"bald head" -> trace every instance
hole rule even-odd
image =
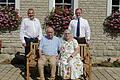
[[[54,33],[54,29],[51,27],[47,27],[46,30],[47,37],[51,39],[52,37],[53,39]]]

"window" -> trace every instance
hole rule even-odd
[[[119,10],[120,10],[120,0],[112,0],[112,10],[113,12]]]
[[[118,11],[116,10],[120,10],[120,0],[108,0],[107,15],[108,16],[113,12]]]
[[[78,9],[78,0],[49,0],[49,12],[51,12],[53,8],[58,7],[64,8],[65,7],[71,8],[75,10],[77,7]]]
[[[55,7],[59,7],[64,8],[65,7],[69,8],[73,8],[74,5],[73,0],[55,0]]]
[[[15,0],[0,0],[0,5],[3,6],[11,5],[11,6],[15,7]]]
[[[14,7],[15,9],[19,9],[20,1],[21,0],[0,0],[0,6],[5,6],[10,5]]]

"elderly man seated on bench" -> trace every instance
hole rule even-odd
[[[59,38],[55,37],[54,34],[54,29],[52,27],[48,26],[46,29],[46,35],[44,36],[43,37],[41,40],[39,47],[39,51],[40,57],[38,61],[38,67],[40,75],[39,80],[45,80],[44,73],[44,67],[47,62],[51,63],[50,64],[51,71],[51,75],[50,80],[55,80],[56,66],[58,58],[58,51],[60,47],[60,42]]]

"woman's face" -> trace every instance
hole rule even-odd
[[[72,36],[71,35],[70,31],[67,31],[67,29],[64,33],[64,38],[67,40],[71,39]]]

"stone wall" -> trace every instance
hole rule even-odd
[[[92,41],[91,47],[91,51],[93,58],[93,60],[97,60],[95,59],[97,58],[101,60],[105,59],[109,57],[120,57],[120,37],[118,37],[114,39],[113,39],[105,34],[104,35],[103,24],[104,19],[108,16],[106,16],[107,12],[106,9],[107,11],[107,0],[79,0],[79,7],[83,8],[84,14],[83,16],[87,19],[88,19],[89,23],[91,27],[91,43]]]
[[[27,11],[29,8],[33,8],[35,10],[35,14],[37,18],[39,18],[41,23],[43,23],[45,16],[48,15],[48,8],[49,10],[48,5],[49,1],[48,3],[49,0],[34,0],[36,1],[32,0],[20,0],[20,12],[22,16],[23,17],[27,17]]]
[[[20,0],[20,16],[21,14],[22,18],[27,17],[27,11],[29,8],[33,8],[35,10],[35,14],[38,19],[39,19],[42,25],[44,23],[44,19],[47,14],[48,16],[48,0],[34,0],[36,1],[32,0]],[[13,54],[18,52],[22,52],[23,53],[24,52],[24,48],[22,47],[21,42],[19,38],[19,28],[17,31],[13,31],[9,33],[10,32],[4,33],[0,33],[0,39],[2,40],[2,44],[1,53],[6,53]]]
[[[0,35],[0,39],[2,40],[2,44],[1,53],[6,53],[13,54],[19,52],[23,52],[24,51],[22,46],[21,43],[20,39],[19,38],[19,30],[15,31],[13,31],[9,33],[10,32],[2,33]]]
[[[91,49],[91,53],[93,57],[93,61],[96,61],[96,59],[102,60],[107,58],[110,57],[120,57],[120,41],[120,37],[113,39],[108,36],[107,37],[105,33],[104,35],[103,25],[102,25],[104,20],[106,17],[107,11],[106,13],[107,7],[107,0],[78,0],[79,2],[79,7],[83,8],[83,17],[87,19],[88,20],[91,27],[91,42],[92,42],[90,47]],[[20,12],[22,16],[22,17],[26,17],[27,9],[30,8],[34,8],[36,13],[36,15],[40,20],[42,24],[43,24],[45,16],[48,14],[48,0],[39,0],[33,1],[35,0],[20,0]],[[2,36],[3,43],[3,47],[5,48],[2,48],[2,52],[7,53],[17,53],[15,52],[19,51],[23,52],[23,47],[21,45],[19,38],[19,30],[11,33],[8,33],[0,34],[0,39]]]

